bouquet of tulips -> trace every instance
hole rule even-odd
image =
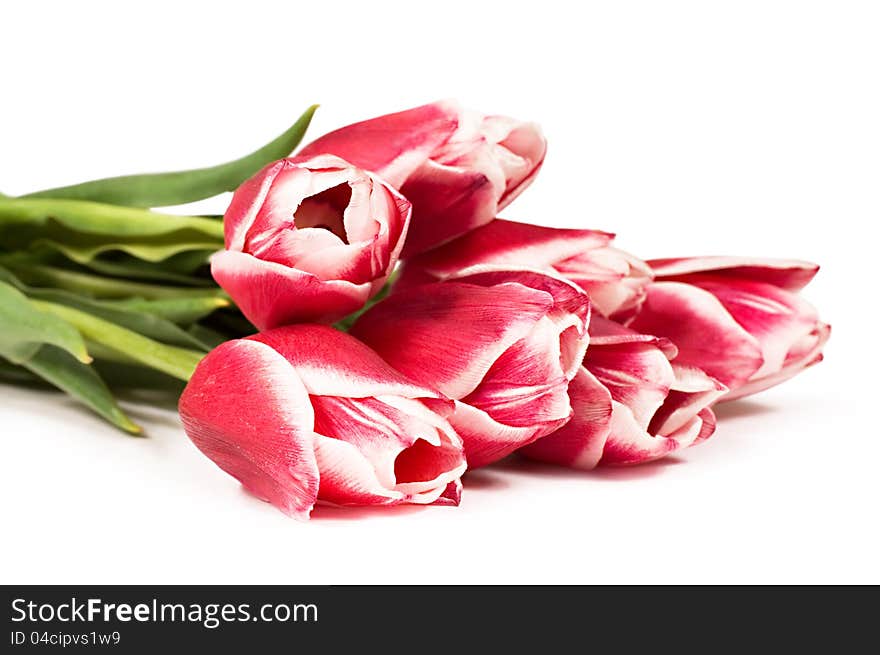
[[[819,268],[801,261],[712,256],[644,261],[613,246],[614,234],[588,229],[556,229],[496,218],[535,179],[545,158],[546,142],[537,125],[463,110],[452,102],[438,102],[337,129],[296,151],[315,107],[276,140],[238,161],[198,171],[118,177],[0,200],[0,376],[14,382],[55,385],[128,433],[141,431],[114,399],[118,389],[170,388],[180,394],[179,409],[186,433],[199,449],[254,494],[294,517],[307,518],[317,502],[338,505],[459,504],[463,473],[513,454],[579,469],[647,462],[708,439],[716,429],[712,405],[761,391],[820,361],[830,329],[798,294]],[[180,216],[153,211],[236,190],[224,216]]]

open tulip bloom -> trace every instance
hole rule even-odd
[[[284,134],[246,157],[209,169],[98,180],[12,198],[0,194],[0,376],[49,381],[128,433],[141,431],[116,402],[103,371],[137,385],[131,369],[139,365],[188,382],[178,404],[186,433],[200,450],[257,496],[295,518],[308,518],[315,505],[458,505],[465,471],[513,455],[579,469],[649,462],[704,441],[716,431],[713,405],[764,390],[819,362],[831,329],[799,294],[819,268],[801,261],[739,257],[704,257],[644,260],[617,247],[613,233],[588,229],[560,229],[497,218],[534,180],[546,158],[547,142],[536,124],[500,115],[487,115],[443,100],[345,126],[318,138],[294,153],[316,108],[311,106]],[[222,224],[214,218],[164,214],[148,208],[186,204],[235,189]]]
[[[460,440],[443,415],[452,412],[452,404],[435,391],[410,381],[356,339],[328,327],[303,325],[267,331],[252,338],[227,342],[214,350],[200,363],[180,400],[180,413],[188,435],[200,450],[257,496],[270,502],[290,516],[307,518],[316,502],[338,505],[458,504],[465,461]]]
[[[270,165],[238,189],[224,218],[226,249],[212,257],[211,268],[215,280],[231,295],[245,316],[261,330],[299,322],[332,322],[358,309],[380,289],[397,262],[410,219],[411,204],[394,189],[376,177],[336,157],[324,156],[309,159],[283,160]]]

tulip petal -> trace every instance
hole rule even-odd
[[[350,334],[360,339],[372,348],[393,367],[418,383],[435,388],[451,398],[462,399],[474,390],[497,359],[513,344],[527,335],[535,325],[554,306],[550,294],[513,283],[488,288],[462,283],[437,283],[393,294],[364,313],[351,329]]]
[[[485,172],[468,168],[443,164],[428,159],[418,170],[411,174],[400,188],[401,193],[412,203],[414,210],[402,256],[407,258],[447,242],[494,219],[497,211],[497,190]]]
[[[578,285],[588,292],[592,303],[603,315],[622,321],[634,314],[645,298],[647,285],[652,281],[653,273],[646,263],[630,254],[616,248],[607,246],[584,251],[574,256],[556,263],[554,267],[562,276]]]
[[[237,340],[224,343],[205,357],[197,368],[180,399],[180,414],[187,434],[197,447],[225,471],[237,479],[251,492],[274,505],[286,514],[301,519],[307,518],[317,498],[319,483],[318,465],[313,450],[313,431],[314,417],[307,391],[295,371],[285,359],[266,345],[250,341]]]
[[[714,295],[737,322],[759,342],[764,360],[762,367],[752,375],[753,380],[774,373],[782,368],[791,346],[809,335],[814,330],[818,320],[818,314],[815,308],[798,296],[768,283],[709,277],[700,277],[693,283]]]
[[[674,382],[674,374],[666,354],[658,345],[658,338],[642,335],[625,335],[620,337],[596,337],[592,339],[583,364],[609,391],[614,402],[625,404],[640,429],[646,430],[653,416],[662,405]]]
[[[406,266],[413,272],[420,270],[427,271],[433,278],[444,278],[477,264],[519,267],[526,266],[537,269],[549,269],[557,262],[573,257],[583,252],[608,245],[614,237],[610,234],[591,230],[559,229],[498,219],[474,230],[445,245],[423,254],[409,261]]]
[[[475,406],[490,415],[494,420],[512,427],[537,427],[546,424],[557,425],[559,421],[568,419],[571,414],[571,407],[567,392],[568,380],[561,366],[558,332],[551,320],[542,318],[531,333],[515,343],[496,360],[476,390],[462,399],[462,402]]]
[[[569,384],[568,392],[573,412],[571,420],[554,432],[524,447],[520,452],[531,459],[587,470],[595,468],[601,459],[609,433],[612,408],[611,394],[587,369],[581,368]]]
[[[515,155],[519,160],[516,170],[505,170],[507,181],[506,190],[499,200],[498,207],[499,211],[509,205],[523,190],[529,186],[538,173],[542,166],[546,155],[547,143],[538,125],[534,123],[523,123],[506,117],[490,116],[484,120],[483,129],[487,132],[497,128],[492,123],[503,124],[507,134],[502,138],[498,140],[498,145]]]
[[[264,202],[277,176],[286,167],[284,159],[267,165],[261,171],[238,187],[224,216],[223,222],[226,248],[234,250],[242,250],[249,230]]]
[[[361,308],[373,291],[375,284],[355,284],[342,280],[321,280],[313,274],[258,259],[248,254],[234,251],[223,251],[211,256],[211,272],[217,283],[233,297],[244,315],[261,330],[298,322],[330,322],[341,318]]]
[[[416,400],[388,397],[358,399],[320,396],[311,396],[315,412],[315,428],[318,445],[316,455],[321,473],[320,499],[335,504],[382,504],[394,502],[432,503],[446,491],[448,484],[461,476],[466,468],[460,441],[451,426]]]
[[[677,282],[658,282],[649,286],[647,297],[640,311],[628,326],[640,333],[667,337],[678,347],[677,364],[699,368],[731,389],[744,384],[764,364],[759,342],[733,319],[718,299],[707,291],[691,285]]]
[[[457,506],[460,504],[462,492],[462,484],[460,479],[456,479],[448,484],[444,492],[431,504],[436,505]]]
[[[328,326],[316,325],[292,325],[259,333],[247,338],[269,345],[294,366],[309,393],[316,396],[335,396],[349,398],[364,398],[378,396],[400,396],[404,398],[441,398],[440,394],[432,388],[417,384],[392,367],[369,347],[350,335]]]
[[[775,373],[753,380],[746,384],[733,390],[722,398],[724,402],[744,397],[765,390],[789,379],[805,369],[823,360],[822,350],[830,335],[831,327],[823,323],[819,323],[811,334],[801,340],[790,355],[782,369]]]
[[[561,363],[566,378],[571,379],[580,367],[588,344],[587,328],[590,322],[590,299],[582,290],[566,280],[550,274],[529,269],[521,270],[484,265],[480,265],[462,271],[447,279],[458,282],[488,286],[515,283],[550,294],[553,300],[553,309],[546,315],[556,326],[559,337]]]
[[[671,281],[689,281],[689,275],[709,273],[713,275],[769,283],[792,292],[798,291],[808,284],[819,270],[819,266],[806,261],[768,258],[753,258],[722,256],[708,257],[672,258],[650,260],[648,263],[653,270],[658,280]]]
[[[303,148],[298,155],[299,160],[322,154],[334,154],[364,169],[374,172],[394,186],[399,188],[403,181],[430,156],[433,151],[441,146],[451,137],[458,127],[459,108],[452,102],[436,102],[411,109],[378,117],[350,125],[324,135]]]
[[[448,419],[462,439],[469,469],[480,467],[497,461],[547,434],[552,433],[568,421],[569,417],[552,424],[545,424],[538,427],[514,427],[500,423],[483,411],[471,405],[457,401],[455,413]]]
[[[673,362],[672,366],[675,376],[672,386],[663,404],[652,418],[648,431],[653,434],[668,435],[678,431],[689,423],[705,409],[713,404],[727,392],[726,387],[700,370],[695,368],[681,366]]]
[[[695,441],[701,432],[704,422],[697,416],[678,430],[667,436],[652,435],[641,426],[639,421],[628,406],[612,400],[612,413],[610,430],[601,461],[603,465],[629,465],[643,463],[661,458],[678,449],[687,447]]]

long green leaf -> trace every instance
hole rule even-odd
[[[220,288],[189,288],[176,286],[144,283],[89,274],[51,266],[27,264],[13,261],[4,262],[23,282],[36,286],[49,286],[84,294],[99,299],[117,299],[132,298],[155,299],[194,298],[210,298],[225,297],[225,293]]]
[[[18,290],[8,283],[0,281],[0,354],[14,363],[21,363],[34,356],[43,344],[50,344],[60,347],[82,362],[87,363],[91,361],[83,339],[77,329],[61,317],[42,311],[30,301]]]
[[[93,368],[76,360],[66,352],[58,348],[46,345],[30,358],[22,363],[24,367],[80,401],[114,425],[131,434],[141,434],[141,428],[129,418],[119,406],[104,382]]]
[[[31,239],[52,236],[50,232],[60,226],[76,233],[105,237],[123,242],[127,240],[146,239],[175,233],[179,238],[199,237],[222,243],[224,236],[222,222],[209,218],[194,216],[180,216],[143,209],[84,200],[41,198],[0,198],[0,228],[6,228],[0,235],[4,243],[14,243],[13,239],[24,232],[20,239]],[[21,228],[32,228],[30,233]]]
[[[28,287],[4,269],[0,267],[0,279],[15,287],[29,298],[65,305],[93,315],[121,326],[153,339],[169,344],[195,348],[207,351],[213,348],[216,344],[199,340],[195,335],[166,319],[144,311],[109,301],[98,301],[64,290]],[[215,309],[230,304],[222,299],[213,299]]]
[[[221,241],[206,239],[180,238],[172,233],[159,238],[152,238],[148,241],[142,241],[129,243],[118,241],[91,242],[85,239],[70,239],[66,242],[60,242],[55,239],[36,239],[31,244],[36,247],[45,246],[63,254],[69,259],[85,266],[104,253],[119,252],[125,253],[140,260],[153,263],[161,262],[179,254],[195,251],[200,253],[201,264],[207,262],[209,256],[204,253],[210,253],[221,249],[223,245]]]
[[[164,282],[192,287],[216,287],[216,283],[207,277],[175,272],[179,268],[195,271],[198,266],[206,264],[210,253],[201,250],[193,261],[193,265],[177,267],[174,263],[178,255],[158,263],[148,262],[125,256],[121,256],[110,259],[100,257],[81,263],[84,267],[94,272],[113,277],[129,278],[153,282]],[[185,257],[197,253],[184,253]],[[198,264],[194,264],[196,260],[200,260]]]
[[[183,204],[211,197],[226,191],[232,191],[268,163],[288,156],[301,141],[317,107],[313,105],[307,109],[289,129],[269,143],[243,158],[213,167],[177,172],[135,175],[109,178],[37,192],[24,196],[30,198],[61,198],[89,200],[136,207],[159,207]]]
[[[189,325],[219,309],[230,306],[230,302],[223,297],[197,297],[195,298],[174,298],[155,300],[130,299],[124,300],[104,301],[104,304],[150,314],[167,320],[179,325]]]
[[[189,379],[204,353],[174,346],[167,345],[82,311],[64,305],[38,300],[30,300],[31,304],[70,323],[87,339],[112,349],[146,366],[151,367],[185,381]]]

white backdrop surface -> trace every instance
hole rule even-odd
[[[8,195],[107,175],[208,165],[240,156],[280,132],[310,103],[321,102],[310,136],[352,121],[450,96],[477,109],[539,121],[549,138],[548,160],[536,182],[503,215],[559,227],[591,227],[617,232],[619,245],[644,257],[702,254],[747,254],[813,259],[824,267],[805,294],[835,328],[823,363],[777,389],[719,409],[719,430],[707,443],[658,463],[637,468],[584,473],[514,461],[468,474],[460,508],[318,509],[311,523],[295,522],[245,493],[187,441],[173,408],[125,405],[148,429],[148,439],[125,438],[60,395],[0,386],[0,430],[2,437],[0,583],[714,582],[879,582],[878,483],[876,241],[880,214],[880,10],[871,2],[518,3],[508,2],[161,3],[6,3],[1,10],[0,189]],[[199,210],[224,210],[222,199],[199,204]]]

